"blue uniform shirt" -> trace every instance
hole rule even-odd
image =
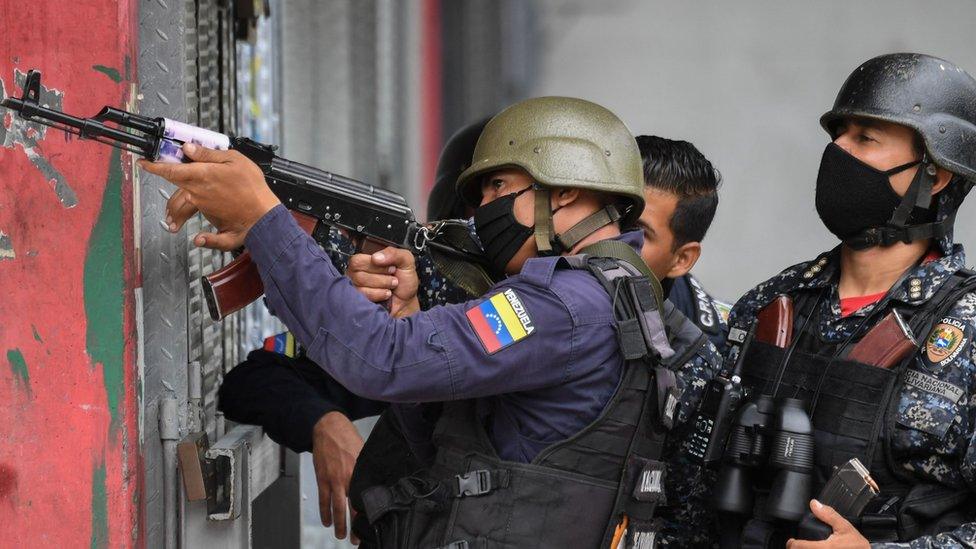
[[[246,243],[262,275],[269,306],[307,348],[307,355],[352,391],[368,398],[393,402],[425,402],[489,397],[492,414],[489,428],[494,445],[503,459],[528,462],[543,448],[576,433],[599,416],[621,378],[622,360],[617,347],[611,302],[597,281],[588,272],[555,268],[558,258],[537,258],[527,261],[522,272],[494,286],[485,299],[432,308],[403,319],[392,319],[383,308],[366,300],[333,266],[328,256],[295,222],[282,205],[265,215],[249,232]],[[636,245],[635,232],[624,239]],[[502,293],[502,301],[490,298]]]

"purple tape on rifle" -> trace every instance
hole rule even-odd
[[[178,163],[187,162],[181,148],[182,143],[192,143],[212,149],[227,150],[230,146],[230,138],[226,135],[173,120],[164,118],[164,138],[160,145],[157,161],[169,163]]]

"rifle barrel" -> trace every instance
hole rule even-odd
[[[143,151],[153,150],[153,140],[107,126],[91,118],[81,118],[69,115],[63,112],[43,107],[17,98],[9,97],[2,101],[3,106],[20,113],[22,118],[28,121],[40,123],[62,129],[71,128],[77,130],[77,135],[83,138],[108,138],[137,148]],[[59,123],[62,127],[52,125]]]

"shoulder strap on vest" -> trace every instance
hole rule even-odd
[[[675,349],[676,354],[664,362],[668,366],[679,366],[687,362],[709,339],[700,326],[686,317],[682,311],[669,301],[665,301],[664,305],[663,314],[671,346]]]
[[[619,240],[608,239],[600,241],[585,247],[581,251],[582,254],[594,257],[604,257],[616,259],[627,263],[638,270],[640,274],[648,278],[651,282],[655,298],[659,302],[663,301],[663,291],[660,282],[657,278],[650,270],[636,251],[629,245]]]
[[[618,339],[624,360],[639,360],[653,355],[665,360],[676,354],[669,343],[663,315],[663,303],[659,294],[655,294],[652,281],[657,283],[656,279],[643,276],[637,268],[627,261],[604,257],[589,257],[585,255],[566,258],[571,265],[580,263],[594,275],[610,296],[613,303],[617,326]],[[629,246],[623,245],[628,249],[632,250]]]
[[[656,507],[664,500],[663,481],[666,466],[660,461],[664,441],[671,428],[678,401],[675,373],[668,367],[687,361],[707,340],[705,334],[670,303],[653,292],[649,280],[657,282],[633,249],[618,241],[605,241],[598,247],[589,247],[584,251],[601,257],[577,256],[565,259],[570,266],[589,269],[613,298],[621,351],[627,361],[625,380],[631,379],[632,375],[653,365],[653,373],[648,377],[644,401],[636,428],[627,451],[612,515],[610,529],[623,517],[629,518],[631,534],[653,536],[658,527],[654,517]],[[648,359],[660,359],[655,363],[647,363]]]

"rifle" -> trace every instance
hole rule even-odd
[[[277,146],[262,144],[245,137],[234,137],[166,118],[150,118],[107,106],[92,118],[78,118],[39,104],[41,73],[31,69],[27,74],[21,98],[8,97],[0,101],[0,105],[17,112],[25,120],[45,125],[139,155],[149,160],[174,163],[188,162],[181,150],[182,143],[190,142],[214,149],[238,151],[260,167],[271,190],[292,213],[301,227],[321,245],[328,243],[331,228],[341,229],[349,236],[359,252],[371,253],[387,246],[401,247],[417,255],[429,250],[444,258],[480,265],[484,261],[476,246],[470,245],[467,226],[461,221],[442,221],[429,225],[418,223],[403,197],[397,193],[276,156]],[[211,319],[218,321],[258,299],[264,292],[263,284],[248,252],[244,251],[222,269],[201,279]]]

